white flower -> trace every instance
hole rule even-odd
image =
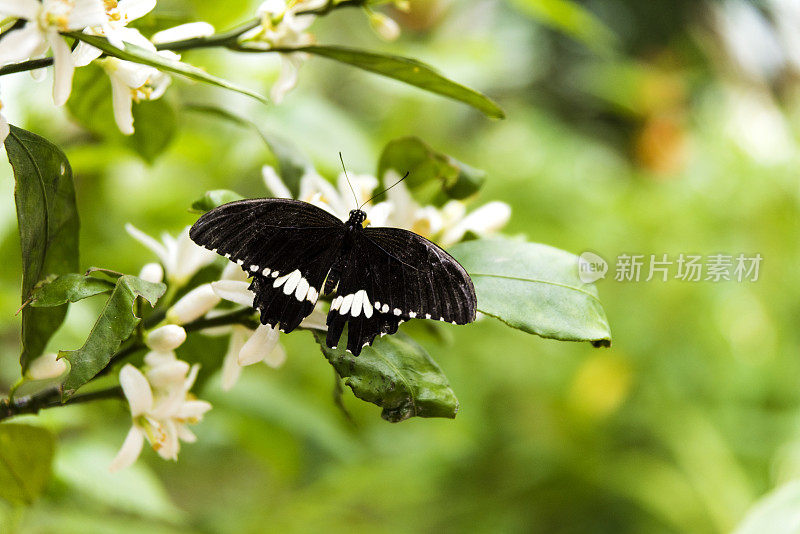
[[[213,262],[216,258],[216,254],[195,244],[189,237],[189,227],[185,228],[177,238],[166,233],[162,234],[163,244],[130,224],[125,224],[126,231],[134,238],[155,253],[161,261],[167,276],[167,280],[171,283],[183,286],[197,271]]]
[[[375,12],[369,12],[368,14],[371,27],[381,38],[387,41],[395,41],[400,35],[401,31],[399,25],[391,18],[381,13]]]
[[[164,271],[162,266],[158,263],[148,263],[143,266],[140,272],[138,277],[143,280],[153,283],[158,283],[162,282],[164,275]]]
[[[198,366],[189,367],[187,363],[170,357],[169,353],[153,357],[151,352],[146,359],[149,365],[157,363],[147,371],[147,377],[138,369],[129,364],[125,365],[120,372],[120,384],[130,407],[133,424],[118,454],[110,466],[111,471],[117,471],[133,464],[140,454],[146,439],[162,458],[176,460],[180,447],[180,440],[191,443],[197,439],[187,425],[199,422],[207,411],[211,409],[210,403],[194,399],[189,392],[197,376]]]
[[[222,385],[224,390],[229,390],[234,386],[239,376],[241,367],[251,365],[262,361],[274,368],[281,366],[286,358],[286,354],[279,342],[279,329],[261,324],[254,331],[240,325],[235,325],[230,329],[231,337],[228,349],[223,362],[222,375]],[[255,294],[248,289],[248,282],[239,280],[221,280],[210,284],[218,297],[246,307],[252,307]],[[325,314],[315,308],[310,315],[303,320],[300,327],[322,330],[327,330]],[[216,328],[214,333],[227,333]]]
[[[261,4],[256,13],[261,19],[261,24],[241,36],[240,41],[250,46],[267,49],[274,48],[289,48],[300,47],[313,44],[314,40],[312,36],[306,32],[316,17],[310,14],[302,15],[300,13],[324,7],[329,0],[267,0]],[[285,53],[280,55],[282,60],[281,72],[271,91],[271,99],[277,103],[281,102],[286,93],[296,85],[298,70],[301,65],[307,58],[307,53]]]
[[[58,378],[67,371],[67,365],[65,361],[58,358],[57,353],[46,353],[32,361],[28,368],[27,375],[30,379],[37,380],[42,380]]]
[[[156,6],[156,0],[104,0],[105,12],[105,20],[100,24],[83,31],[88,34],[105,36],[109,42],[118,48],[124,49],[124,42],[128,42],[142,47],[142,39],[138,31],[126,28],[127,24],[149,13]],[[84,66],[101,56],[102,51],[84,42],[80,42],[73,52],[73,57],[76,66]]]
[[[156,100],[162,96],[171,82],[171,77],[155,68],[145,65],[109,57],[101,61],[102,65],[109,77],[111,83],[114,118],[118,127],[123,134],[130,135],[134,132],[132,109],[133,103],[143,100]],[[162,51],[157,53],[169,59],[179,60],[180,56],[169,51]],[[155,52],[155,48],[148,40],[145,46],[142,42],[141,47]]]
[[[101,0],[0,0],[0,15],[28,20],[24,27],[9,32],[0,43],[0,65],[17,62],[44,55],[52,47],[54,63],[54,78],[53,97],[56,105],[63,105],[70,95],[73,75],[75,67],[69,46],[59,32],[80,31],[87,27],[104,23],[105,16]]]
[[[145,343],[150,348],[155,351],[165,352],[174,350],[181,345],[185,341],[187,336],[186,332],[182,327],[175,324],[170,324],[155,329],[148,333]]]
[[[206,22],[199,21],[197,22],[187,23],[163,30],[156,33],[151,37],[150,41],[155,44],[158,44],[183,40],[194,38],[212,36],[215,32],[214,26]]]
[[[444,233],[439,240],[441,245],[447,247],[458,242],[469,232],[482,237],[495,233],[501,229],[508,223],[511,213],[510,207],[506,203],[498,201],[494,201],[488,203],[469,213]]]

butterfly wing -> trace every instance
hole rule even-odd
[[[328,347],[336,345],[346,323],[348,327],[348,350],[357,356],[364,345],[372,343],[377,334],[395,334],[400,323],[411,318],[435,319],[460,324],[472,322],[476,315],[477,301],[472,281],[462,266],[453,258],[438,246],[413,232],[394,228],[368,228],[358,233],[353,247],[343,262],[337,294],[327,320],[329,328],[327,340]]]
[[[338,218],[315,206],[304,202],[287,199],[249,199],[226,204],[211,210],[200,217],[190,230],[190,237],[194,242],[235,262],[253,278],[250,288],[256,295],[253,306],[259,310],[262,323],[280,327],[284,331],[289,332],[298,326],[304,317],[311,313],[322,288],[322,284],[339,250],[344,233],[344,225]]]

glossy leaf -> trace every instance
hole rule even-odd
[[[27,300],[35,285],[49,275],[73,272],[79,269],[78,251],[79,225],[71,168],[63,152],[44,138],[11,125],[11,130],[5,142],[6,151],[14,172],[15,182],[15,199],[22,254],[22,303]],[[50,338],[63,322],[66,312],[66,306],[38,310],[27,306],[22,312],[22,343],[23,349],[20,360],[24,372],[30,362],[43,352]]]
[[[255,131],[265,143],[276,159],[279,175],[294,197],[299,196],[300,180],[305,173],[314,168],[311,160],[300,149],[287,139],[281,136],[263,131],[258,125],[251,121],[217,106],[197,105],[191,105],[186,108],[188,109],[214,115]]]
[[[162,71],[170,72],[181,75],[193,80],[210,84],[244,94],[265,103],[267,102],[264,97],[255,92],[218,77],[208,74],[205,70],[183,62],[166,58],[160,55],[129,43],[125,43],[125,50],[118,48],[110,43],[105,37],[70,31],[69,36],[87,43],[101,50],[109,56],[154,67]]]
[[[30,306],[37,307],[51,307],[77,301],[100,294],[112,291],[115,286],[114,282],[107,280],[75,273],[68,273],[38,285],[34,290],[31,296]]]
[[[420,203],[442,205],[449,199],[463,199],[477,192],[485,181],[485,173],[468,166],[445,154],[436,151],[418,137],[403,137],[389,142],[384,149],[379,161],[377,174],[382,183],[382,187],[388,187],[407,172],[408,176],[404,181],[406,186]],[[390,169],[395,172],[394,180],[387,178],[386,174]]]
[[[123,135],[119,130],[114,120],[111,86],[108,76],[102,69],[93,64],[76,70],[73,82],[73,90],[79,97],[69,99],[66,106],[73,118],[84,127],[104,139],[131,148],[146,161],[151,163],[168,148],[174,137],[177,129],[176,113],[173,106],[167,98],[150,101],[134,102],[132,106],[134,133],[130,135]]]
[[[479,311],[499,319],[512,327],[548,338],[571,341],[589,341],[596,346],[610,346],[611,340],[609,325],[595,285],[583,283],[578,276],[578,256],[546,245],[500,239],[467,241],[456,245],[449,251],[465,268],[472,278],[477,294]]]
[[[123,275],[117,281],[115,287],[83,346],[74,351],[60,351],[59,358],[66,358],[70,363],[70,371],[62,387],[62,397],[66,399],[108,365],[113,355],[119,348],[122,342],[129,338],[140,319],[135,314],[135,301],[137,296],[144,298],[153,306],[164,293],[167,287],[163,284],[154,284],[129,275]]]
[[[244,197],[233,191],[221,189],[222,190],[215,190],[207,191],[203,196],[192,203],[192,211],[199,213],[204,213],[223,204],[234,201],[243,199]]]
[[[465,103],[477,109],[492,118],[505,118],[504,111],[494,102],[483,94],[447,78],[428,65],[415,59],[339,46],[307,46],[291,50],[301,51],[334,60],[415,86],[421,89]]]
[[[614,46],[617,40],[615,34],[597,17],[576,1],[568,0],[512,0],[512,5],[514,5],[522,12],[542,23],[561,31],[600,52],[609,52]]]
[[[27,504],[32,503],[44,490],[51,476],[55,439],[51,432],[43,428],[18,424],[1,424],[0,429],[0,497],[12,503]]]
[[[454,418],[458,409],[458,402],[442,371],[423,348],[401,331],[393,335],[376,338],[372,347],[366,346],[357,358],[346,351],[346,334],[341,338],[338,349],[331,349],[325,346],[325,333],[314,332],[315,337],[327,359],[358,398],[375,404],[383,408],[381,416],[389,422],[398,422],[413,417],[441,417]]]

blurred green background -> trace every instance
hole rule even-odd
[[[489,318],[469,327],[444,327],[442,340],[422,335],[421,341],[447,374],[462,406],[456,420],[411,420],[394,425],[379,419],[379,409],[344,394],[354,425],[333,404],[333,373],[308,332],[283,337],[290,356],[284,368],[248,367],[236,389],[224,395],[215,376],[197,392],[215,407],[195,429],[199,440],[182,448],[179,463],[164,462],[148,449],[133,468],[113,476],[106,471],[131,422],[125,405],[116,401],[48,410],[36,420],[59,433],[54,480],[42,500],[22,511],[0,504],[0,523],[24,532],[413,532],[712,533],[732,531],[759,497],[800,475],[799,244],[800,11],[792,1],[592,0],[575,5],[560,1],[412,0],[409,14],[389,10],[405,30],[398,43],[380,43],[357,10],[342,10],[314,23],[317,40],[414,56],[498,100],[507,112],[507,120],[491,121],[468,107],[322,59],[312,59],[301,69],[299,85],[280,106],[265,108],[238,95],[176,80],[165,98],[175,106],[173,141],[150,165],[123,143],[90,135],[49,102],[50,83],[37,84],[26,73],[2,78],[4,110],[11,122],[51,139],[65,150],[75,172],[80,214],[82,267],[99,266],[134,273],[152,256],[123,232],[127,221],[153,234],[181,229],[196,218],[186,208],[208,189],[229,188],[251,196],[264,195],[259,169],[273,158],[253,132],[179,107],[188,103],[221,105],[298,144],[329,177],[335,175],[341,150],[353,172],[374,172],[381,149],[390,139],[411,134],[489,174],[477,203],[502,199],[514,208],[507,232],[578,253],[590,249],[610,261],[612,272],[597,284],[615,337],[612,349],[544,340],[508,328]],[[613,281],[614,259],[620,254],[762,254],[758,282]],[[19,249],[10,166],[0,162],[0,388],[6,390],[18,378]],[[224,29],[250,17],[255,3],[163,0],[141,28],[201,19]],[[278,74],[278,58],[198,50],[183,59],[265,92]],[[99,303],[89,301],[73,307],[52,348],[75,349],[86,335]]]

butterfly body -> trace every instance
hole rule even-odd
[[[216,252],[237,263],[253,278],[250,288],[255,295],[253,307],[260,311],[261,322],[290,333],[312,311],[320,295],[335,293],[327,319],[328,330],[326,344],[334,349],[344,329],[348,324],[348,350],[356,355],[377,336],[395,333],[403,321],[414,318],[436,319],[464,325],[474,320],[477,303],[473,285],[466,271],[448,254],[430,241],[409,231],[396,228],[365,228],[366,213],[358,209],[352,210],[346,222],[314,205],[290,199],[250,199],[222,205],[204,214],[191,229],[190,236],[198,244]]]

